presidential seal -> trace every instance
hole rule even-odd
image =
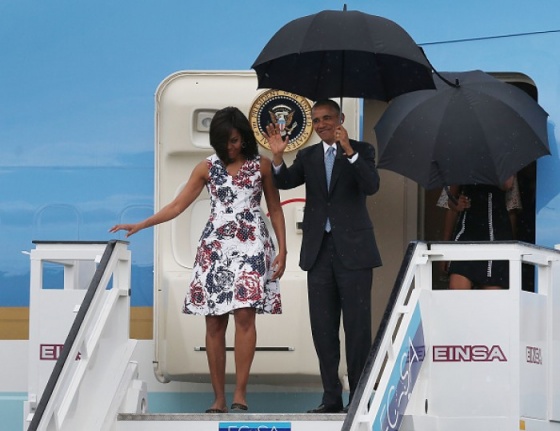
[[[293,151],[304,145],[308,140],[312,133],[311,110],[311,106],[306,98],[295,94],[279,90],[267,90],[260,94],[254,101],[249,112],[249,120],[259,144],[265,148],[271,150],[263,133],[266,131],[266,126],[271,123],[278,124],[280,130],[283,137],[287,135],[290,139],[285,151],[288,152]]]

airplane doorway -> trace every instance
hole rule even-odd
[[[516,240],[535,244],[536,200],[536,162],[533,162],[518,172],[517,176],[521,200],[522,210],[516,210],[515,217]],[[419,202],[422,209],[420,213],[422,226],[420,233],[423,239],[429,241],[443,241],[443,228],[446,209],[436,206],[441,190],[425,190],[419,187]],[[538,91],[533,81],[527,75],[515,73],[488,73],[493,76],[517,87],[523,90],[536,100],[538,100]],[[527,265],[523,265],[523,290],[534,291],[534,267]],[[434,288],[446,290],[449,280],[442,264],[437,269],[434,275]]]

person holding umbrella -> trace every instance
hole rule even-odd
[[[456,205],[454,210],[449,202],[450,188],[444,186],[437,201],[436,206],[445,210],[444,225],[441,239],[444,241],[449,241],[453,240],[453,235],[459,214]],[[518,215],[523,209],[517,176],[514,176],[512,188],[506,191],[505,197],[506,201],[506,206],[511,224],[513,235],[513,239],[518,239]],[[443,261],[441,264],[441,270],[448,278],[448,270],[449,262]]]
[[[449,209],[459,214],[452,239],[456,241],[501,241],[514,239],[514,227],[508,209],[505,193],[513,189],[515,179],[513,175],[500,187],[482,184],[475,185],[451,186],[450,192],[454,199],[448,199]],[[509,285],[509,269],[507,261],[452,261],[449,266],[449,289],[462,290],[475,288],[486,289],[507,289]]]
[[[380,180],[376,167],[374,149],[370,144],[349,139],[347,131],[343,126],[344,116],[334,100],[326,99],[315,102],[311,112],[313,129],[322,140],[317,144],[301,149],[290,168],[283,162],[283,155],[289,139],[282,139],[278,125],[268,124],[266,133],[273,157],[274,182],[279,189],[290,189],[305,184],[306,200],[302,228],[303,234],[299,265],[307,274],[309,307],[312,335],[319,362],[323,389],[322,403],[308,413],[334,413],[343,411],[342,386],[338,374],[340,355],[339,333],[341,316],[345,335],[345,345],[351,401],[371,348],[371,305],[372,269],[381,265],[381,259],[376,243],[373,226],[366,205],[366,197],[378,192]]]

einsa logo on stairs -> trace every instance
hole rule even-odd
[[[40,360],[49,360],[57,361],[62,351],[64,344],[40,344],[39,349]],[[78,353],[75,359],[80,360],[82,354]]]
[[[541,348],[538,347],[528,346],[526,348],[526,362],[528,363],[542,365],[543,363],[543,357]]]
[[[503,351],[499,345],[488,346],[486,345],[435,345],[433,348],[433,362],[491,362],[496,360],[501,362],[508,361]]]

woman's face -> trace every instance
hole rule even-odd
[[[242,147],[242,137],[237,129],[232,129],[228,140],[227,147],[228,155],[230,160],[234,161],[239,159],[241,153]]]

